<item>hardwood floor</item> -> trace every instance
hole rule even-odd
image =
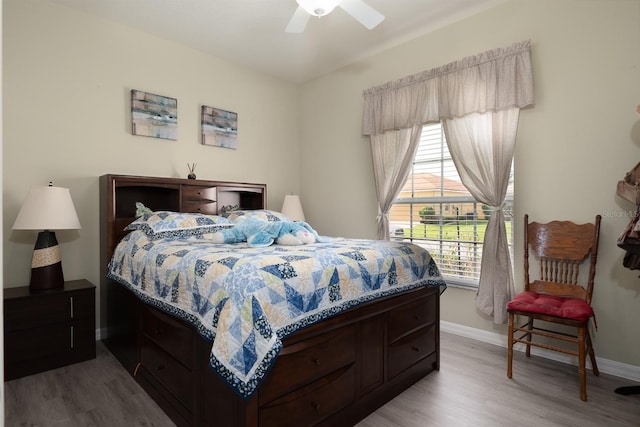
[[[361,427],[490,426],[581,426],[640,426],[640,395],[624,396],[614,393],[615,388],[634,384],[623,379],[603,374],[598,377],[588,372],[588,402],[580,401],[577,368],[549,360],[533,357],[527,360],[520,351],[514,355],[514,376],[510,381],[506,376],[506,349],[442,332],[441,341],[441,369],[419,382],[357,425]],[[90,426],[155,426],[162,427],[174,425],[125,371],[102,344],[98,342],[97,359],[4,383],[6,427],[23,426],[63,427]]]
[[[596,377],[590,370],[587,374],[588,403],[579,399],[579,381],[577,367],[533,356],[527,360],[523,352],[514,352],[513,379],[508,379],[506,375],[506,348],[496,346],[450,334],[441,333],[441,370],[431,374],[361,422],[358,427],[400,426],[405,427],[442,426],[448,427],[475,426],[511,426],[526,427],[565,426],[569,427],[640,426],[640,395],[622,396],[613,392],[618,386],[636,385],[624,379],[604,374]]]

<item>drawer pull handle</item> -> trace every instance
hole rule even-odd
[[[161,329],[154,329],[153,334],[154,332],[154,335],[158,336],[163,335],[164,331]]]
[[[158,365],[156,368],[156,372],[159,372],[165,369],[165,366],[163,365]]]
[[[313,361],[316,366],[319,366],[320,364],[320,359],[314,358]]]
[[[414,315],[414,320],[419,321],[421,320],[421,316],[419,315]]]
[[[321,407],[320,404],[319,404],[312,402],[312,404],[311,404],[313,408],[314,408],[316,412],[319,412]]]
[[[412,349],[412,351],[416,352],[420,352],[420,351],[419,347],[413,346]]]

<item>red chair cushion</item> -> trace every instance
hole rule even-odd
[[[523,292],[515,296],[507,305],[507,310],[515,310],[577,320],[580,321],[586,321],[594,315],[593,309],[584,300],[545,294],[541,294],[531,291]]]

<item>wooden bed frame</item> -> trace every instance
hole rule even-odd
[[[102,323],[107,329],[105,344],[127,370],[178,426],[252,426],[353,425],[432,371],[439,369],[439,288],[433,287],[423,288],[369,302],[299,331],[286,338],[276,363],[255,393],[248,399],[240,398],[209,366],[210,344],[191,325],[144,303],[125,287],[107,279],[105,273],[115,246],[126,233],[122,229],[134,219],[135,202],[140,201],[151,209],[216,214],[222,206],[238,205],[243,209],[266,208],[266,185],[228,182],[113,175],[100,176],[101,301]]]

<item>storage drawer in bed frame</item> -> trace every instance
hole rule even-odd
[[[439,296],[437,288],[424,288],[366,304],[357,310],[351,310],[300,331],[285,339],[278,359],[260,387],[249,399],[241,399],[208,365],[211,345],[190,325],[140,301],[130,292],[125,292],[130,304],[137,305],[137,364],[129,371],[178,426],[245,426],[352,425],[376,408],[382,405],[433,370],[439,369],[439,331],[438,324]],[[126,359],[119,357],[118,348],[105,343],[126,367]],[[110,286],[122,286],[111,282]]]
[[[425,306],[431,306],[429,299],[433,297],[426,297],[390,312],[388,316],[388,376],[393,377],[423,358],[427,357],[436,350],[436,336],[437,331],[436,324],[435,310],[424,310]]]
[[[355,368],[352,364],[333,372],[316,381],[304,386],[295,392],[284,396],[276,400],[260,406],[259,411],[259,425],[286,427],[298,427],[302,425],[314,425],[343,408],[353,403],[355,399]]]
[[[192,424],[194,420],[193,416],[195,405],[197,379],[196,375],[197,354],[195,345],[197,337],[190,325],[159,310],[139,302],[138,316],[137,363],[134,371],[134,375],[148,391],[152,389],[152,396],[159,395],[153,398],[164,403],[158,402],[165,410],[178,424],[185,423]]]
[[[348,325],[333,332],[324,334],[306,341],[288,346],[281,351],[275,364],[271,370],[271,374],[264,382],[260,390],[260,403],[265,404],[291,391],[301,387],[342,368],[354,365],[356,358],[356,325]],[[336,347],[344,350],[337,356],[334,352]]]

